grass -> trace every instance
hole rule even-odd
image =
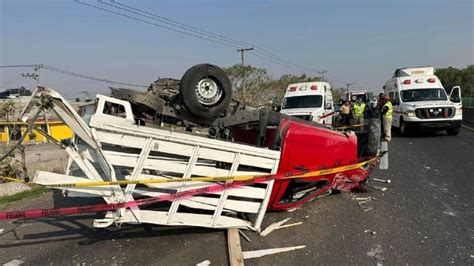
[[[2,206],[2,205],[27,198],[32,198],[37,197],[44,193],[48,191],[48,189],[44,187],[40,186],[33,186],[31,190],[20,192],[16,194],[7,196],[0,197],[0,209],[4,209],[2,208],[6,206]]]

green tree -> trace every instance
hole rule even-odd
[[[448,93],[451,91],[452,87],[458,85],[461,87],[463,96],[472,97],[474,96],[474,65],[470,65],[465,68],[461,69],[452,67],[444,68],[440,68],[436,69],[435,74],[438,76]]]
[[[224,69],[231,81],[234,92],[234,98],[245,103],[250,106],[259,107],[269,107],[273,104],[281,104],[284,95],[289,84],[293,83],[302,82],[319,81],[320,77],[310,77],[305,74],[300,75],[286,74],[276,79],[269,75],[267,69],[263,68],[258,68],[248,65],[244,66],[237,64]]]

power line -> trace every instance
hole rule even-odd
[[[1,65],[0,68],[15,68],[19,67],[26,68],[34,68],[36,72],[40,69],[41,69],[75,77],[87,79],[95,81],[103,82],[128,86],[137,87],[142,87],[146,88],[149,86],[143,85],[126,83],[107,79],[103,78],[95,77],[67,70],[57,67],[45,64],[31,64],[29,65]],[[38,76],[37,78],[39,78],[39,73]]]
[[[178,30],[162,25],[145,20],[135,17],[131,16],[108,9],[107,9],[93,5],[79,1],[80,0],[73,0],[77,3],[94,8],[100,10],[117,15],[125,17],[145,23],[159,27],[163,28],[180,33],[198,38],[209,41],[222,44],[223,45],[230,46],[234,48],[239,48],[238,46],[223,42],[215,40],[201,36]]]
[[[252,45],[255,49],[254,55],[260,55],[258,57],[267,61],[290,68],[308,71],[317,72],[321,71],[296,64],[272,53],[262,47],[256,46],[248,42],[236,40],[219,34],[214,33],[195,27],[158,15],[136,8],[132,6],[123,4],[113,0],[109,0],[114,4],[107,3],[102,0],[98,0],[98,2],[111,7],[135,15],[128,15],[105,8],[75,0],[75,2],[86,6],[117,15],[138,21],[183,34],[216,43],[233,47],[239,49],[242,45],[247,46]],[[136,15],[162,23],[170,26],[167,26],[136,17]]]
[[[32,68],[36,66],[38,66],[38,64],[31,64],[27,65],[4,65],[0,66],[0,68]]]
[[[272,58],[275,61],[286,64],[283,66],[294,66],[303,70],[307,70],[317,72],[321,72],[321,70],[318,70],[299,65],[285,59],[274,54],[263,48],[248,42],[236,40],[219,34],[217,34],[198,28],[163,17],[128,5],[123,4],[113,0],[109,1],[121,6],[128,8],[128,10],[122,8],[115,5],[109,4],[101,0],[97,0],[101,3],[132,13],[152,19],[174,26],[200,34],[202,34],[212,38],[217,38],[223,41],[242,46],[250,46],[254,47],[255,51],[260,54],[266,59],[268,57]],[[147,16],[142,14],[148,14],[154,17]],[[134,12],[136,11],[140,13]]]
[[[91,80],[104,82],[116,84],[129,86],[136,87],[149,87],[145,85],[133,84],[121,82],[110,80],[108,79],[95,77],[83,74],[70,71],[56,67],[48,65],[42,65],[42,68],[46,70],[56,72],[58,73],[72,76]]]
[[[128,9],[152,16],[153,16],[155,20],[158,20],[166,24],[181,28],[182,29],[205,35],[238,45],[250,46],[254,44],[252,44],[234,39],[227,37],[223,35],[217,34],[195,27],[173,20],[162,16],[145,11],[131,6],[120,3],[114,0],[110,0],[110,2]],[[105,3],[101,0],[99,2],[119,8],[117,6]],[[130,12],[132,11],[127,11]]]

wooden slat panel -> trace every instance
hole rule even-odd
[[[224,209],[233,211],[237,212],[250,213],[257,213],[260,206],[260,202],[253,202],[241,200],[233,200],[227,199],[224,205]],[[219,201],[219,198],[211,198],[199,196],[195,196],[188,199],[182,200],[180,204],[193,208],[205,209],[210,210],[215,210],[217,205]],[[141,190],[137,189],[135,193],[152,197],[158,197],[156,196],[166,195],[167,193]]]
[[[222,217],[217,225],[213,226],[210,224],[212,217],[211,215],[198,214],[182,213],[179,212],[175,214],[173,221],[169,223],[166,223],[167,219],[167,212],[145,210],[141,210],[141,216],[142,222],[154,224],[169,225],[177,225],[196,226],[216,228],[227,228],[231,227],[240,228],[251,228],[250,222],[239,219],[226,216]],[[135,220],[132,213],[127,210],[123,219],[134,222]]]
[[[158,170],[166,172],[184,173],[187,163],[181,160],[175,160],[167,158],[157,157],[150,157],[150,159],[146,160],[144,164],[144,169],[149,169]],[[106,151],[105,154],[109,159],[111,163],[115,166],[134,167],[136,163],[138,156],[137,154],[123,153],[112,151]],[[216,177],[227,176],[229,170],[216,168],[211,164],[201,163],[197,163],[192,170],[192,175],[201,176],[207,176]],[[257,175],[264,174],[266,173],[251,171],[253,172],[241,171],[237,171],[235,175]]]

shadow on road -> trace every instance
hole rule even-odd
[[[392,128],[392,138],[407,138],[405,139],[413,138],[428,138],[445,137],[449,137],[445,131],[439,131],[421,130],[413,131],[407,136],[406,137],[401,135],[399,130],[395,128]]]
[[[113,226],[106,228],[94,228],[92,225],[93,219],[99,218],[103,218],[104,213],[99,213],[95,214],[86,214],[57,217],[43,218],[13,221],[14,227],[7,231],[3,232],[2,237],[12,233],[14,240],[4,244],[0,243],[0,249],[21,246],[27,246],[55,242],[78,240],[78,245],[91,245],[103,241],[112,240],[155,237],[173,235],[186,235],[216,233],[215,229],[192,227],[170,227],[147,224]],[[54,191],[53,195],[54,203],[54,208],[58,208],[87,205],[92,204],[103,203],[103,199],[93,198],[64,198],[59,191]]]

